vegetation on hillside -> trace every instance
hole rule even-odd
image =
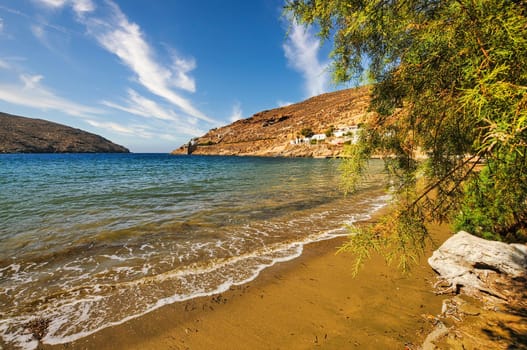
[[[301,135],[308,138],[312,137],[314,134],[314,133],[311,128],[304,128],[300,131],[300,135]]]
[[[527,0],[413,0],[399,1],[377,0],[288,0],[285,11],[293,21],[315,26],[323,39],[333,39],[333,75],[336,82],[343,82],[365,76],[375,83],[371,105],[377,116],[365,126],[360,145],[349,152],[352,156],[347,174],[353,187],[368,158],[373,152],[387,155],[387,168],[394,177],[396,209],[380,223],[352,236],[351,241],[342,248],[359,253],[358,265],[372,250],[384,250],[405,269],[428,240],[425,222],[452,220],[457,227],[487,238],[509,241],[526,241],[527,234]]]

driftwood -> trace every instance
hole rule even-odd
[[[526,349],[525,344],[527,333],[527,292],[525,287],[527,283],[527,244],[508,244],[481,239],[462,231],[454,235],[435,251],[428,261],[431,266],[439,275],[435,287],[438,294],[452,293],[457,295],[444,299],[441,312],[436,318],[432,316],[434,328],[426,337],[420,348],[422,350],[434,350],[447,348],[458,349]]]
[[[458,295],[461,291],[468,295],[475,295],[481,292],[507,301],[507,296],[492,282],[502,275],[514,279],[525,278],[527,269],[527,244],[509,244],[481,239],[462,231],[449,238],[428,260],[428,264],[439,274],[438,282],[435,287],[442,293],[452,292]]]

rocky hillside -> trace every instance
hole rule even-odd
[[[334,136],[322,141],[302,142],[298,144],[291,144],[292,139],[303,138],[301,130],[310,130],[315,134],[325,134],[331,127],[336,130],[359,125],[367,115],[370,87],[361,87],[324,94],[314,97],[299,103],[280,108],[260,112],[247,119],[239,120],[229,125],[211,130],[204,135],[193,140],[190,148],[191,154],[210,155],[237,155],[280,156],[331,157],[341,155],[343,147],[341,142]],[[189,143],[171,152],[175,154],[188,154]]]
[[[16,116],[0,112],[0,153],[129,153],[128,149],[122,146],[115,144],[108,140],[100,136],[59,124],[43,120]]]

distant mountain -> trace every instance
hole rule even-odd
[[[48,121],[17,116],[12,115],[0,112],[0,153],[129,153],[128,149],[122,146],[115,144],[108,140],[100,136],[84,131]]]
[[[260,112],[247,119],[239,120],[229,125],[211,130],[204,135],[193,140],[190,147],[191,154],[208,155],[245,155],[268,156],[305,157],[326,157],[341,156],[343,148],[342,143],[343,138],[331,137],[325,140],[305,142],[291,144],[296,139],[303,138],[302,131],[322,135],[331,130],[344,130],[350,127],[357,127],[367,117],[370,98],[370,87],[360,87],[325,94],[313,97],[302,102],[279,108]],[[188,154],[190,142],[173,151],[172,154]]]

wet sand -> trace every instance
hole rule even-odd
[[[336,248],[343,243],[343,238],[314,243],[306,246],[301,257],[294,260],[276,265],[263,271],[257,279],[245,285],[234,287],[222,294],[169,305],[118,326],[108,328],[72,343],[44,348],[65,349],[289,349],[404,349],[406,344],[413,348],[422,341],[431,327],[428,315],[437,315],[440,311],[443,297],[434,295],[431,285],[436,276],[426,262],[434,247],[430,247],[418,266],[414,267],[410,275],[404,275],[394,267],[387,267],[381,257],[374,256],[354,278],[352,274],[352,256],[348,254],[335,254]],[[431,227],[431,232],[437,244],[441,244],[450,234],[447,226]]]

